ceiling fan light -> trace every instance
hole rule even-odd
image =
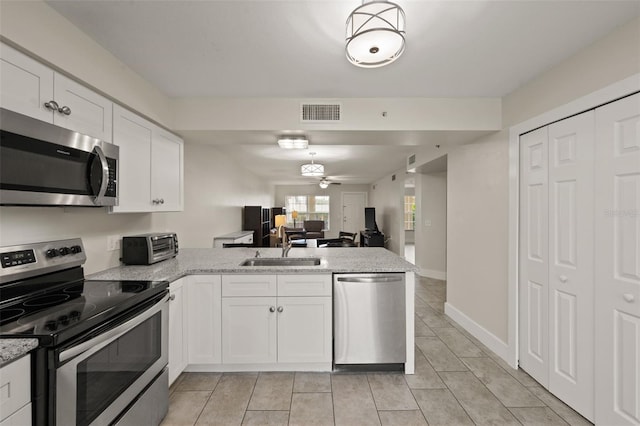
[[[278,139],[279,148],[288,149],[308,149],[308,140],[305,138],[290,138],[285,137]]]
[[[325,179],[321,179],[319,183],[320,188],[324,189],[328,188],[329,184],[329,182]]]
[[[405,15],[403,9],[396,4],[386,1],[375,0],[364,4],[354,10],[348,17],[346,27],[346,56],[351,63],[359,67],[372,68],[384,66],[396,60],[405,51]]]
[[[311,162],[313,163],[303,164],[301,167],[301,172],[302,176],[309,176],[313,177],[322,176],[324,175],[324,165],[315,163]]]

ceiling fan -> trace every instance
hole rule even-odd
[[[324,177],[320,180],[319,185],[322,189],[324,189],[328,188],[329,185],[341,185],[341,183],[339,182],[331,182],[328,178]]]

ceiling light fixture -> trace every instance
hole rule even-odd
[[[324,178],[320,180],[319,184],[320,188],[324,189],[328,188],[329,184],[329,183],[326,178]]]
[[[405,51],[405,14],[402,8],[396,4],[387,1],[375,0],[368,2],[363,0],[363,4],[355,9],[348,17],[346,27],[346,55],[349,61],[356,66],[368,68],[380,67],[392,63]]]
[[[302,176],[309,176],[313,177],[318,176],[324,176],[324,165],[314,163],[313,157],[316,153],[314,152],[309,153],[312,157],[311,163],[301,165],[301,172]]]
[[[278,143],[280,148],[287,149],[308,149],[308,141],[305,136],[297,137],[293,137],[283,136],[278,139]]]

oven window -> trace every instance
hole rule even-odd
[[[83,426],[89,424],[108,407],[111,403],[155,362],[161,357],[161,311],[77,365],[77,409],[76,424]]]

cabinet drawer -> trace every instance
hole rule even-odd
[[[277,292],[278,296],[331,296],[332,292],[332,279],[331,275],[325,274],[312,274],[308,275],[278,275],[277,286]]]
[[[16,360],[0,368],[0,420],[4,420],[9,415],[17,411],[30,402],[30,354]]]
[[[276,275],[240,275],[222,275],[222,297],[248,297],[271,296],[276,296]]]

